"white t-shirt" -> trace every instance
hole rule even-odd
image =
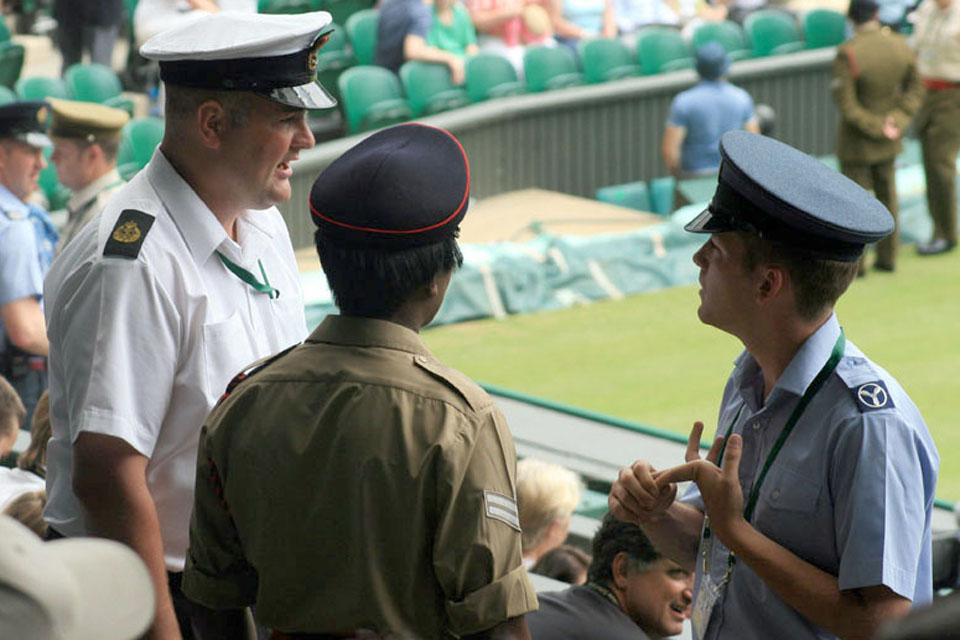
[[[150,162],[67,247],[50,271],[45,284],[48,332],[51,344],[49,366],[52,434],[47,453],[48,503],[44,518],[63,536],[85,535],[82,513],[71,489],[72,444],[83,431],[119,437],[148,458],[147,483],[158,511],[168,570],[182,571],[187,546],[200,427],[230,380],[250,363],[301,341],[307,336],[298,271],[287,228],[276,208],[246,212],[236,221],[239,244],[231,240],[213,214],[158,150]],[[104,256],[104,249],[123,211],[130,209],[155,216],[135,258]],[[216,251],[259,277],[261,261],[269,283],[281,292],[276,300],[253,289],[226,268]]]

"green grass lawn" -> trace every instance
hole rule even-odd
[[[698,287],[688,286],[560,311],[514,316],[504,321],[487,320],[435,328],[424,332],[424,339],[438,358],[477,379],[562,403],[613,415],[686,435],[694,420],[703,419],[709,432],[716,427],[717,404],[734,359],[741,349],[739,341],[697,321]],[[919,258],[906,246],[895,274],[872,273],[856,281],[836,309],[848,338],[898,379],[922,411],[942,457],[937,497],[960,501],[960,411],[954,403],[960,401],[960,250],[946,256]]]

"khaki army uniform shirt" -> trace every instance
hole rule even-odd
[[[60,237],[54,253],[58,256],[66,246],[92,218],[103,209],[112,196],[118,192],[126,183],[120,176],[116,169],[114,169],[74,194],[67,203],[68,221],[60,233]]]
[[[935,0],[924,0],[917,9],[913,43],[917,51],[919,72],[925,78],[960,82],[960,3],[954,2],[945,9],[941,9]]]
[[[415,332],[387,321],[331,316],[301,345],[241,382],[211,414],[201,436],[195,503],[183,590],[192,598],[212,608],[235,608],[255,603],[260,623],[285,633],[350,633],[361,628],[405,638],[446,638],[478,632],[538,608],[535,593],[522,564],[519,523],[515,503],[515,447],[504,418],[485,392],[463,375],[437,362]]]
[[[905,38],[885,27],[869,30],[862,30],[838,48],[834,67],[833,96],[840,113],[837,142],[837,155],[840,162],[854,164],[871,164],[891,160],[902,151],[902,139],[890,140],[883,135],[883,124],[888,115],[893,116],[896,126],[903,132],[923,100],[924,90],[915,66],[915,57]]]

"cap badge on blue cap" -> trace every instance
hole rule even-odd
[[[44,105],[37,110],[37,115],[36,115],[38,123],[42,125],[46,123],[48,114],[47,108]]]

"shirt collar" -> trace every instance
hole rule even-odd
[[[204,263],[224,241],[230,239],[225,230],[213,213],[196,193],[192,186],[183,179],[158,147],[145,169],[148,180],[158,194],[166,209],[180,231],[194,258],[200,264]]]
[[[329,343],[346,346],[378,347],[408,352],[412,354],[428,356],[432,358],[432,354],[416,333],[410,329],[390,321],[352,316],[328,315],[309,337],[306,342],[321,343]]]
[[[73,194],[67,203],[67,209],[72,213],[78,211],[82,206],[95,198],[103,190],[115,184],[119,184],[123,181],[115,168]]]
[[[148,179],[173,219],[198,263],[202,263],[221,247],[229,258],[238,262],[248,262],[248,249],[256,259],[263,244],[263,237],[272,238],[276,231],[267,223],[265,218],[261,221],[258,211],[245,210],[237,219],[238,233],[242,246],[231,239],[216,217],[199,196],[190,184],[183,179],[158,147],[146,169]]]
[[[26,217],[29,211],[28,206],[4,186],[0,183],[0,210],[8,214],[11,219]],[[9,213],[20,214],[18,215],[10,216]]]
[[[802,395],[830,357],[834,346],[840,334],[840,326],[835,314],[835,312],[805,341],[777,381],[771,396],[779,389],[797,395]],[[756,377],[760,375],[760,368],[751,354],[744,350],[735,361],[735,376],[739,389],[755,384]]]

